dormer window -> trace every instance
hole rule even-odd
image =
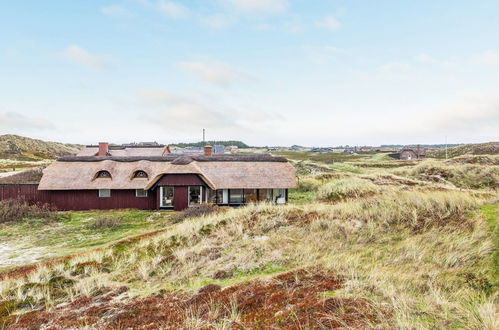
[[[133,176],[133,179],[139,178],[140,179],[146,179],[148,178],[148,174],[144,171],[141,170],[137,171],[136,171]]]
[[[106,179],[110,179],[112,178],[110,172],[105,170],[101,170],[103,171],[99,171],[96,175],[96,179],[102,178]]]

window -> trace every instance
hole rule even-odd
[[[216,191],[217,195],[217,203],[220,204],[228,204],[228,190],[226,189],[222,189],[224,190],[218,190]]]
[[[99,189],[99,190],[98,194],[99,198],[110,198],[111,196],[111,190],[109,189]]]
[[[285,204],[286,202],[286,189],[274,189],[273,192],[273,199],[275,203],[280,204]]]
[[[148,178],[148,174],[144,171],[141,170],[137,171],[136,171],[133,176],[134,180],[136,178],[142,179],[146,179]]]
[[[206,201],[209,203],[213,203],[213,204],[217,203],[217,191],[209,188],[207,188],[206,191]]]
[[[247,203],[253,203],[257,201],[257,196],[256,189],[244,189],[244,202]]]
[[[243,202],[243,189],[231,189],[230,192],[230,204],[242,204]]]
[[[101,170],[103,171],[99,171],[96,175],[96,178],[106,178],[110,179],[112,178],[110,172],[109,172],[105,170]]]
[[[160,207],[173,207],[174,191],[174,187],[170,186],[163,186],[161,187],[160,188]]]
[[[135,193],[136,197],[143,198],[147,197],[148,195],[148,191],[143,189],[136,189]]]
[[[273,190],[271,189],[260,189],[258,195],[258,200],[261,201],[271,201],[273,200],[272,195]]]
[[[188,193],[189,201],[188,205],[191,206],[199,204],[201,204],[202,188],[201,186],[189,186],[188,189]]]

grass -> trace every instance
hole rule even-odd
[[[3,236],[9,241],[21,240],[25,234],[33,246],[56,246],[69,242],[60,250],[71,253],[104,247],[91,253],[83,253],[20,274],[14,273],[0,283],[0,322],[14,322],[9,313],[1,314],[2,302],[8,303],[10,311],[20,314],[36,309],[41,310],[19,317],[19,324],[40,327],[48,319],[57,320],[72,319],[72,327],[95,327],[97,321],[124,328],[131,325],[128,314],[139,320],[146,318],[151,327],[160,327],[166,319],[154,318],[174,303],[189,307],[177,312],[182,316],[179,326],[217,328],[266,326],[304,328],[309,319],[293,306],[299,305],[292,293],[317,293],[306,295],[309,306],[341,306],[320,312],[330,320],[347,327],[360,328],[372,327],[424,329],[447,328],[494,329],[498,327],[497,292],[499,266],[497,221],[499,209],[497,194],[490,186],[476,185],[468,189],[458,189],[446,179],[442,182],[435,182],[412,165],[406,170],[376,167],[379,162],[389,162],[382,157],[373,157],[373,167],[357,171],[342,170],[322,171],[324,164],[305,165],[298,189],[289,192],[290,205],[258,204],[184,219],[174,224],[167,214],[143,211],[71,212],[69,218],[61,221],[60,229],[39,224],[40,231],[28,231],[27,223],[1,227],[0,236],[10,231],[14,236]],[[96,230],[87,224],[102,216],[122,219],[118,226]],[[321,274],[333,274],[342,281],[333,290],[314,286]],[[438,162],[438,166],[466,175],[465,164]],[[160,228],[168,228],[160,233],[114,243],[119,239]],[[271,307],[282,306],[270,314],[258,309],[272,297],[278,297]],[[204,309],[192,303],[200,299],[200,288],[216,290],[203,298]],[[216,300],[230,292],[237,293],[233,300]],[[102,307],[108,318],[93,315],[95,310]],[[257,306],[250,319],[246,319],[248,306]],[[284,271],[288,279],[283,286],[279,279]],[[462,180],[477,180],[472,172]],[[69,302],[73,304],[54,309],[50,307]],[[308,276],[297,276],[305,268]],[[108,294],[118,291],[122,293],[108,298]],[[76,236],[81,238],[82,245],[75,243]],[[71,317],[74,310],[78,310],[78,317]],[[355,312],[361,305],[362,313]]]
[[[498,223],[499,215],[499,207],[498,203],[493,205],[485,205],[480,208],[481,214],[486,221],[489,227],[490,232],[492,232],[494,237],[496,248],[492,256],[492,260],[491,274],[493,282],[496,288],[499,288],[499,248],[497,248],[499,245],[499,227]]]
[[[167,213],[161,213],[149,211],[127,210],[119,211],[60,212],[57,218],[50,222],[38,221],[26,221],[19,223],[0,224],[0,249],[3,245],[2,258],[0,265],[0,272],[10,269],[16,266],[22,266],[54,257],[58,257],[96,248],[124,238],[163,228],[169,224],[171,215]],[[121,219],[120,223],[105,229],[95,224],[107,218]]]
[[[351,198],[356,198],[363,197],[376,194],[381,190],[374,184],[368,180],[352,177],[354,178],[345,178],[336,180],[323,185],[319,189],[317,194],[317,198],[321,200],[333,202],[336,201]]]
[[[457,165],[449,165],[434,161],[425,161],[405,172],[412,176],[421,179],[438,182],[447,181],[460,188],[482,189],[483,188],[499,188],[499,166],[492,166],[471,164]]]

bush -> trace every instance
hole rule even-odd
[[[174,223],[177,223],[182,221],[188,218],[191,218],[203,216],[213,213],[216,213],[220,211],[220,207],[216,206],[218,205],[207,203],[203,203],[205,204],[200,204],[190,207],[185,210],[174,215],[172,219]]]
[[[318,180],[314,178],[309,177],[299,178],[298,186],[297,190],[301,192],[310,192],[317,191],[321,184],[321,181]]]
[[[0,179],[0,183],[5,184],[36,184],[40,182],[43,172],[43,168],[36,168],[32,169],[26,170],[20,172]]]
[[[374,194],[379,192],[379,188],[374,184],[370,181],[353,177],[351,178],[346,178],[337,180],[326,184],[319,188],[318,195],[318,199],[326,201],[337,201],[349,198],[357,198],[366,196]]]
[[[0,200],[0,223],[15,222],[19,222],[23,220],[28,218],[47,219],[55,217],[56,212],[50,208],[49,204],[30,204],[26,201],[22,199],[9,199],[5,200]]]
[[[463,188],[479,189],[482,188],[499,188],[499,166],[494,166],[474,165],[470,164],[449,166],[436,162],[427,161],[417,166],[410,171],[410,175],[426,180],[435,181],[440,181],[445,180],[453,184],[458,187]]]
[[[121,217],[102,216],[102,217],[97,218],[94,223],[90,225],[91,230],[92,229],[107,229],[114,228],[120,225],[122,221]]]

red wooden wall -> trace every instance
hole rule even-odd
[[[156,209],[156,196],[157,190],[149,191],[148,197],[140,198],[135,196],[135,190],[111,190],[111,198],[98,198],[98,190],[79,190],[57,191],[47,191],[37,190],[38,185],[0,185],[0,200],[7,199],[22,198],[31,203],[47,203],[59,210],[78,210],[101,209],[119,209],[124,208],[147,209]]]
[[[206,185],[202,179],[198,175],[194,174],[165,174],[157,183],[158,186],[204,186]]]

